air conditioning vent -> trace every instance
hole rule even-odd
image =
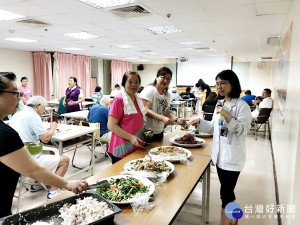
[[[33,19],[23,19],[25,20],[20,20],[16,22],[22,24],[27,25],[33,27],[46,27],[51,25],[51,24],[41,21]]]
[[[139,5],[134,5],[132,6],[125,7],[119,8],[117,8],[109,10],[107,11],[109,12],[123,18],[133,18],[143,16],[151,15],[150,11],[149,11],[143,7]]]

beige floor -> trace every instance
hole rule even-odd
[[[256,205],[262,205],[264,208],[264,212],[266,205],[272,204],[276,205],[275,196],[274,180],[273,176],[270,143],[269,139],[259,135],[257,140],[255,140],[253,134],[249,132],[247,139],[247,162],[244,170],[240,176],[236,188],[236,194],[237,198],[236,202],[240,204],[245,214],[245,206],[253,206],[252,213],[247,212],[248,218],[243,217],[239,224],[264,225],[273,225],[277,224],[277,219],[274,218],[274,214],[266,213],[255,213]],[[211,172],[210,205],[210,224],[215,225],[219,224],[221,202],[219,198],[219,183],[215,167],[212,167]],[[182,209],[173,224],[180,225],[186,225],[199,224],[201,218],[199,216],[202,210],[188,205],[187,203]],[[41,190],[35,193],[25,192],[22,196],[19,206],[21,211],[35,207],[46,201],[46,190]],[[108,159],[101,154],[102,150],[99,146],[96,149],[95,172],[100,171],[111,165]],[[79,165],[85,165],[89,163],[90,152],[86,148],[81,148],[75,158],[75,164]],[[199,205],[201,197],[201,185],[198,185],[188,200],[188,203],[195,203]],[[77,170],[70,166],[67,174],[71,174]],[[15,213],[17,200],[14,199],[12,211]],[[84,176],[79,178],[84,178],[89,176],[88,172]],[[66,154],[71,157],[73,152],[70,152]],[[256,218],[259,214],[261,218]]]

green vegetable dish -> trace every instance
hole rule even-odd
[[[105,198],[111,201],[116,202],[125,202],[128,200],[133,198],[135,194],[140,193],[146,193],[148,192],[150,187],[145,185],[137,179],[133,177],[127,176],[129,177],[116,178],[112,178],[108,181],[111,187],[107,188],[98,188],[97,187],[96,192]]]

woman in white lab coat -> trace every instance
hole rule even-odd
[[[251,112],[249,106],[242,100],[240,98],[241,89],[238,77],[232,70],[225,70],[216,75],[216,87],[219,94],[225,97],[224,99],[218,102],[213,117],[212,121],[209,121],[198,119],[191,121],[190,125],[196,125],[197,129],[209,133],[213,133],[212,158],[213,164],[217,166],[218,176],[221,184],[220,193],[222,202],[221,219],[220,225],[237,224],[237,220],[232,220],[225,215],[224,209],[227,204],[234,201],[235,199],[234,189],[240,173],[244,167],[246,159],[246,152],[245,141],[247,133],[251,125]]]

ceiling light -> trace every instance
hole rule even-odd
[[[23,18],[26,16],[18,14],[3,10],[0,10],[0,21],[6,21],[16,19]]]
[[[99,9],[123,5],[130,4],[135,2],[135,0],[79,0],[89,5]]]
[[[130,57],[128,58],[124,58],[126,59],[133,60],[137,60],[137,58],[134,58]]]
[[[68,47],[70,48],[62,48],[66,50],[71,50],[78,51],[85,50],[81,48],[72,47]]]
[[[29,43],[33,42],[37,42],[38,41],[34,40],[23,38],[6,38],[5,40],[17,42]]]
[[[155,34],[163,34],[168,33],[181,32],[183,31],[179,29],[173,25],[169,25],[167,26],[162,26],[147,28],[147,30]]]
[[[124,49],[135,48],[135,46],[129,45],[115,45],[118,47]]]
[[[203,47],[205,48],[193,48],[194,51],[201,53],[215,52],[217,51],[213,49],[208,47]]]
[[[90,39],[98,37],[98,36],[91,34],[87,32],[80,32],[78,33],[74,33],[64,34],[67,36],[78,39],[83,39],[81,40],[86,39]]]
[[[203,45],[204,43],[200,41],[184,41],[179,43],[182,45]]]
[[[150,60],[140,59],[137,61],[144,62],[148,62]]]

